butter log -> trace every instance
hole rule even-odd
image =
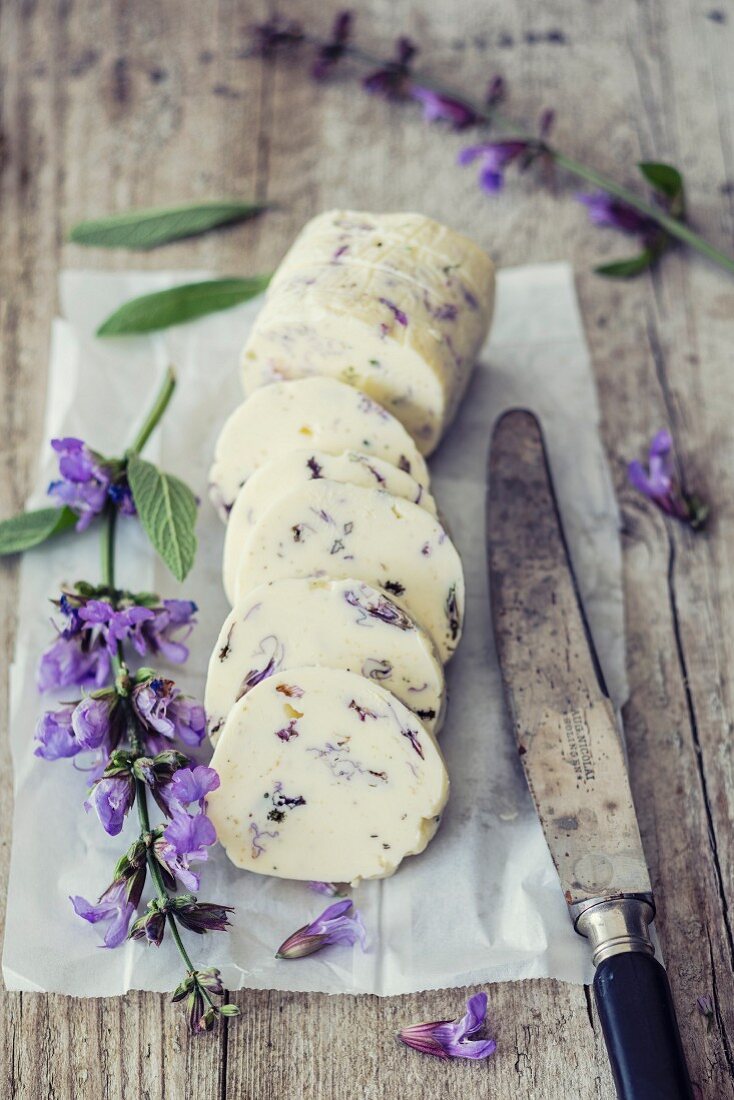
[[[263,308],[241,355],[243,386],[247,394],[276,380],[317,375],[334,377],[365,392],[402,421],[424,455],[436,448],[456,412],[490,325],[494,293],[494,268],[488,256],[475,242],[420,214],[370,214],[331,210],[306,225],[275,273]]]

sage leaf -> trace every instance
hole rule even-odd
[[[651,249],[645,249],[638,255],[628,259],[599,266],[594,269],[596,273],[609,278],[632,278],[650,268],[657,259],[657,255]]]
[[[51,507],[22,513],[0,522],[0,555],[7,555],[21,552],[32,548],[44,542],[49,538],[70,528],[77,522],[78,516],[68,507],[59,508]]]
[[[177,478],[161,471],[154,465],[134,454],[129,457],[127,470],[129,483],[140,521],[152,545],[177,580],[182,581],[193,565],[197,544],[194,531],[197,513],[196,498],[189,488]]]
[[[265,210],[268,204],[219,201],[212,201],[175,207],[129,211],[79,223],[70,231],[70,240],[83,245],[102,247],[148,250],[173,241],[202,234],[212,229],[251,219]]]
[[[184,285],[138,297],[128,301],[103,322],[97,331],[97,336],[118,336],[147,333],[190,321],[213,312],[224,310],[251,299],[264,291],[271,276],[262,275],[248,278],[225,278]]]
[[[643,176],[656,190],[670,199],[677,197],[683,190],[683,180],[680,172],[674,166],[659,162],[639,162],[638,167]]]

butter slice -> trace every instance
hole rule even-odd
[[[429,476],[425,462],[408,433],[398,420],[364,394],[331,378],[310,378],[276,384],[257,391],[231,414],[220,432],[209,477],[210,496],[225,520],[241,487],[259,466],[274,458],[303,447],[313,447],[334,454],[353,449],[382,459],[411,474],[420,485],[428,488]]]
[[[332,455],[320,450],[298,450],[280,456],[259,467],[248,479],[238,494],[229,516],[226,530],[223,559],[223,583],[228,599],[233,602],[239,556],[247,536],[262,514],[278,499],[297,487],[320,478],[372,488],[378,488],[418,504],[431,514],[436,516],[436,505],[430,493],[409,474],[384,460],[357,451],[346,451],[339,455]]]
[[[285,673],[294,666],[318,666],[355,672],[389,690],[420,718],[427,730],[434,733],[440,728],[445,709],[445,684],[443,670],[429,636],[391,599],[365,583],[351,579],[338,581],[303,579],[285,579],[263,584],[250,591],[226,618],[210,658],[204,699],[209,736],[215,745],[228,714],[236,702],[269,676]]]
[[[356,882],[391,875],[405,856],[421,852],[432,838],[448,796],[448,778],[440,749],[418,719],[390,692],[354,673],[313,667],[292,669],[263,681],[236,704],[226,722],[212,760],[222,785],[208,797],[208,812],[229,858],[238,866],[259,873],[288,879]]]
[[[448,661],[458,645],[462,628],[464,605],[464,580],[460,557],[441,523],[417,505],[381,491],[319,479],[307,483],[277,500],[258,520],[244,544],[239,561],[235,589],[238,602],[254,587],[269,580],[312,576],[340,579],[356,578],[377,587],[408,612],[430,635],[443,661]]]

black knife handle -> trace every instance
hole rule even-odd
[[[597,1006],[619,1100],[694,1100],[665,968],[652,955],[637,951],[627,951],[604,959],[598,963],[593,983]]]

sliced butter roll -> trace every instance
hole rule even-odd
[[[438,745],[412,712],[386,690],[355,673],[302,666],[263,681],[236,704],[226,722],[212,760],[222,785],[208,797],[208,811],[230,859],[238,866],[262,874],[302,880],[354,882],[391,875],[405,856],[422,852],[434,834],[448,794],[448,777]]]
[[[356,578],[379,588],[409,613],[430,635],[444,663],[455,651],[461,634],[464,605],[464,580],[460,558],[448,535],[437,519],[417,505],[381,491],[321,479],[306,483],[275,502],[261,517],[246,540],[239,559],[235,589],[238,601],[260,583],[283,578],[318,576],[336,579]]]
[[[233,705],[267,677],[284,673],[294,666],[319,666],[357,673],[389,690],[419,717],[429,732],[436,732],[444,715],[445,691],[443,670],[428,635],[389,598],[363,582],[352,580],[285,579],[264,584],[251,590],[227,617],[210,658],[205,695],[208,732],[214,744]]]
[[[304,483],[323,478],[338,482],[385,490],[396,496],[418,504],[431,514],[436,516],[436,505],[430,493],[409,474],[395,466],[377,457],[350,450],[337,456],[316,450],[298,450],[275,458],[258,468],[247,480],[238,494],[229,516],[225,538],[223,562],[223,578],[225,591],[231,604],[234,600],[237,565],[244,541],[262,514],[278,499]]]
[[[420,484],[427,487],[429,483],[427,467],[415,444],[400,422],[366,395],[331,378],[312,378],[276,384],[258,391],[236,409],[224,424],[217,441],[214,463],[210,472],[210,496],[225,519],[241,487],[259,466],[272,459],[294,450],[310,446],[334,455],[350,449],[380,458],[408,473]]]
[[[391,216],[356,215],[338,232],[304,230],[280,266],[243,352],[243,385],[247,393],[278,379],[320,375],[335,377],[368,393],[403,422],[425,455],[435,448],[455,413],[488,330],[493,304],[494,268],[485,253],[472,241],[417,215],[392,216],[412,222],[404,239],[397,224],[384,229]],[[421,243],[420,224],[426,225],[426,236],[436,242],[435,250]],[[378,228],[359,229],[361,217],[377,221]]]

